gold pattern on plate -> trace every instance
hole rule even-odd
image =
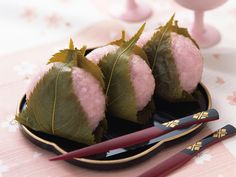
[[[208,117],[208,112],[203,111],[203,112],[198,113],[193,115],[193,118],[198,120],[202,119],[206,119],[204,118]]]
[[[179,124],[179,120],[173,120],[175,121],[171,121],[161,124],[167,127],[171,127],[172,128],[178,125]]]
[[[227,133],[226,129],[223,128],[223,129],[218,130],[217,132],[213,134],[213,137],[218,138],[220,138],[226,135],[227,135]]]
[[[200,150],[200,149],[202,146],[202,142],[200,141],[186,148],[187,149],[191,150],[192,151],[196,151]]]

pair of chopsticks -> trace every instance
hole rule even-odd
[[[236,129],[234,126],[230,125],[226,125],[213,133],[207,136],[193,144],[187,147],[181,151],[170,157],[156,166],[147,171],[137,177],[164,177],[166,176],[175,170],[181,167],[199,153],[205,149],[223,140],[233,136],[236,135]]]
[[[156,125],[152,127],[144,129],[143,130],[132,133],[115,138],[83,148],[61,155],[51,158],[50,161],[61,160],[67,160],[75,158],[79,158],[88,156],[101,153],[107,152],[114,149],[127,147],[141,143],[147,142],[148,141],[152,139],[170,132],[181,128],[185,128],[195,124],[198,124],[216,120],[219,119],[219,115],[217,111],[214,109],[209,109],[209,110],[195,114],[179,119]]]

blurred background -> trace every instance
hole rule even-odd
[[[132,34],[145,21],[137,22],[129,22],[116,18],[115,14],[120,12],[128,0],[43,0],[39,1],[35,0],[7,0],[9,1],[0,0],[0,19],[1,23],[0,32],[0,56],[8,53],[42,45],[53,42],[66,40],[68,41],[71,36],[78,43],[88,42],[90,45],[102,44],[107,41],[117,38],[121,29],[125,29],[128,33]],[[144,4],[150,7],[152,11],[152,15],[147,20],[146,30],[151,30],[166,22],[174,12],[176,14],[176,18],[180,24],[189,27],[193,19],[193,11],[185,8],[176,3],[174,0],[148,0],[144,1],[138,0],[136,2],[142,6]],[[235,40],[233,32],[236,30],[236,2],[234,1],[229,1],[222,6],[206,13],[205,18],[205,22],[214,26],[221,32],[222,38],[222,42],[218,45],[222,45],[225,40],[228,43],[224,43],[223,47],[231,47],[235,44]]]

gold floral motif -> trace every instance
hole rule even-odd
[[[174,127],[178,125],[179,124],[179,120],[173,120],[175,121],[170,121],[163,124],[164,126],[173,128]]]
[[[220,138],[226,135],[227,135],[227,133],[226,129],[222,129],[218,130],[215,134],[214,132],[213,137],[218,138]]]
[[[196,114],[195,115],[194,113],[193,118],[198,120],[202,119],[206,119],[204,118],[208,117],[208,112],[201,112]]]
[[[192,151],[196,151],[200,150],[200,149],[202,146],[202,141],[201,143],[200,141],[186,148]]]

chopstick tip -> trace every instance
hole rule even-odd
[[[49,159],[49,161],[53,161],[64,160],[59,156],[55,156],[57,157],[53,157]]]

